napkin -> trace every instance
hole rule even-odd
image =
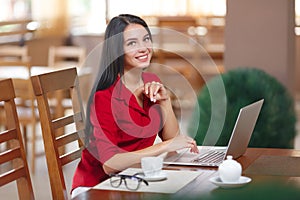
[[[163,172],[167,174],[167,179],[161,181],[149,182],[148,181],[149,185],[147,187],[145,184],[141,184],[138,190],[134,191],[128,190],[123,183],[117,188],[115,188],[110,185],[110,181],[109,179],[93,187],[95,188],[93,189],[112,190],[126,191],[137,192],[142,192],[163,193],[175,193],[178,191],[190,182],[199,176],[199,175],[204,172],[197,171],[179,170],[163,170]],[[131,175],[136,174],[134,173],[142,172],[142,168],[129,168],[121,172],[122,174]]]

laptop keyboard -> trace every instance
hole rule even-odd
[[[193,163],[212,163],[210,164],[208,165],[218,165],[224,160],[225,152],[213,150],[211,150],[197,158],[192,160]]]

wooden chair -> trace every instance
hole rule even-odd
[[[11,79],[5,79],[0,81],[0,100],[4,105],[5,110],[6,126],[6,130],[0,132],[0,141],[1,145],[0,162],[1,171],[0,172],[0,186],[3,186],[14,181],[17,183],[19,199],[30,200],[34,200],[34,195],[30,175],[26,158],[26,155],[20,130],[18,117],[14,100],[15,100],[15,95],[13,83]]]
[[[26,62],[24,61],[29,61],[30,59],[28,55],[28,47],[26,46],[8,45],[0,45],[0,56],[1,60],[12,61],[21,61]]]
[[[78,78],[76,68],[70,68],[31,77],[33,89],[37,100],[40,117],[46,157],[52,193],[52,198],[57,200],[68,199],[68,194],[66,188],[63,171],[63,166],[79,158],[80,158],[83,147],[84,124],[85,118],[84,110],[81,101]],[[73,112],[57,118],[52,116],[50,110],[49,95],[53,95],[56,91],[68,91],[72,99]],[[65,146],[65,151],[61,151],[59,150]],[[70,145],[74,148],[71,149],[66,145]]]
[[[77,69],[81,68],[85,60],[86,56],[86,49],[82,47],[78,46],[51,46],[49,47],[48,58],[48,66],[59,69],[63,69],[72,67],[76,67]],[[67,110],[72,109],[72,106],[70,102],[70,96],[61,93],[63,100],[64,98],[62,105],[56,109],[56,115],[61,115]]]
[[[76,67],[80,68],[82,64],[83,64],[86,57],[86,49],[82,47],[76,46],[51,46],[49,47],[48,58],[48,66],[53,67],[60,68],[72,67]]]
[[[185,60],[181,58],[183,56],[194,60],[195,63],[199,58],[199,54],[197,46],[192,41],[198,39],[193,35],[189,34],[189,29],[197,27],[197,21],[194,17],[186,16],[182,16],[172,17],[166,16],[164,17],[157,17],[157,25],[159,29],[157,49],[157,55],[158,63],[162,64],[166,64],[167,59],[174,59],[182,62],[178,65],[172,64],[172,68],[187,77],[191,76],[191,68]],[[169,74],[172,71],[167,70]]]
[[[28,151],[28,137],[29,139],[28,133],[29,127],[32,133],[31,136],[31,169],[32,172],[35,173],[35,161],[37,156],[45,155],[42,152],[38,153],[36,149],[36,144],[38,139],[37,134],[37,125],[39,121],[39,118],[37,113],[37,109],[35,103],[35,96],[33,95],[33,91],[30,79],[31,73],[31,66],[30,62],[26,61],[27,62],[19,61],[0,61],[0,68],[3,67],[7,68],[10,72],[6,75],[10,77],[15,77],[12,78],[14,85],[16,97],[16,105],[19,118],[20,125],[24,136],[24,143],[26,151]],[[23,73],[20,76],[11,74],[12,73]],[[2,124],[3,118],[3,114],[0,118],[0,124]]]

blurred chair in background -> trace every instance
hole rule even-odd
[[[5,115],[5,125],[6,129],[0,132],[0,141],[1,145],[0,160],[0,186],[3,186],[11,182],[16,181],[18,189],[18,193],[19,199],[24,200],[33,200],[34,196],[31,179],[26,158],[26,153],[24,148],[22,136],[20,130],[18,116],[16,110],[16,106],[14,101],[15,97],[14,88],[13,83],[11,79],[5,79],[0,81],[0,102],[4,103]]]
[[[48,58],[48,66],[51,67],[59,69],[63,69],[72,67],[76,67],[77,69],[81,68],[85,61],[86,57],[86,50],[84,47],[76,46],[51,46],[49,47]],[[61,97],[63,100],[61,105],[55,109],[56,115],[63,115],[65,111],[72,108],[70,97],[65,93],[60,93]]]
[[[86,57],[86,49],[82,47],[76,46],[51,46],[49,47],[48,58],[48,66],[51,67],[60,68],[58,69],[69,67],[75,67],[80,68],[84,62]]]
[[[296,116],[294,103],[294,99],[286,88],[276,79],[262,70],[254,68],[237,68],[220,75],[222,79],[226,92],[226,96],[220,98],[226,98],[227,102],[226,109],[225,123],[221,125],[218,120],[211,122],[212,113],[211,112],[213,106],[216,112],[214,115],[218,115],[219,111],[225,109],[221,106],[217,105],[211,105],[211,96],[210,92],[216,92],[221,87],[216,77],[210,80],[202,89],[198,97],[198,105],[200,109],[200,118],[193,116],[189,126],[189,133],[197,133],[195,139],[199,145],[215,145],[226,146],[229,141],[239,110],[243,107],[260,99],[264,99],[264,103],[248,146],[250,147],[293,148],[296,134]],[[218,126],[223,128],[219,138],[214,144],[203,144],[209,126]],[[193,114],[196,116],[197,112]]]
[[[68,194],[65,183],[63,170],[63,166],[81,157],[81,152],[83,148],[84,138],[84,128],[85,116],[80,93],[79,82],[76,68],[70,68],[48,73],[47,73],[31,77],[32,84],[37,101],[39,111],[43,137],[49,177],[51,186],[52,196],[53,199],[60,200],[68,199]],[[51,109],[49,101],[49,94],[52,95],[58,91],[68,92],[72,99],[72,110],[68,113],[64,113],[64,115],[53,118],[50,111]],[[63,147],[64,151],[60,151]]]
[[[35,103],[35,98],[32,87],[30,79],[31,73],[31,66],[30,62],[26,61],[27,62],[19,61],[0,61],[0,78],[8,78],[8,77],[12,78],[14,84],[14,88],[16,97],[15,100],[20,124],[24,138],[24,143],[26,151],[31,153],[31,169],[34,174],[35,170],[35,164],[36,156],[40,156],[45,154],[42,152],[38,153],[36,148],[38,139],[37,135],[38,131],[37,132],[37,127],[39,120],[37,109]],[[28,151],[28,141],[30,137],[31,144],[31,149],[32,150]],[[2,120],[3,115],[0,115],[0,124],[3,124],[3,118]],[[31,132],[30,136],[29,138],[29,132]]]
[[[200,57],[200,54],[196,45],[195,44],[197,40],[196,34],[190,34],[190,30],[197,27],[197,22],[196,18],[187,16],[180,16],[176,17],[158,17],[158,44],[153,44],[157,49],[157,53],[153,55],[158,57],[158,63],[163,65],[167,64],[166,61],[172,59],[177,61],[172,64],[172,68],[182,74],[186,77],[190,76],[192,70],[188,61],[188,60],[192,60],[196,63]],[[166,70],[170,73],[172,71]]]
[[[28,55],[28,47],[26,46],[8,45],[0,45],[0,60],[11,61],[29,61],[30,59]]]

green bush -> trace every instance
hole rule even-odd
[[[198,97],[198,104],[200,111],[200,116],[196,108],[192,119],[189,124],[189,133],[197,133],[195,139],[198,145],[227,145],[237,117],[240,108],[263,98],[265,99],[263,106],[250,141],[249,147],[263,147],[286,148],[293,148],[296,131],[295,126],[296,122],[296,118],[293,99],[288,92],[286,88],[273,77],[261,70],[253,68],[237,68],[239,69],[232,70],[210,80],[201,90]],[[223,97],[227,103],[225,104],[226,110],[225,123],[221,120],[216,120],[211,122],[212,113],[211,112],[211,95],[209,91],[218,90],[217,86],[225,88],[226,97]],[[223,126],[221,133],[215,142],[209,142],[216,144],[203,143],[209,126]],[[224,110],[223,106],[215,106],[216,113],[221,112]],[[216,84],[219,80],[223,80],[224,85]]]

